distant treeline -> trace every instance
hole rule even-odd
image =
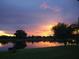
[[[53,36],[26,36],[26,37],[22,39],[23,38],[17,38],[14,36],[0,36],[0,42],[4,41],[8,42],[12,42],[20,40],[31,41],[31,42],[44,41],[55,41]]]

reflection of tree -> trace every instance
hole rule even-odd
[[[12,48],[18,49],[22,49],[26,47],[26,42],[24,41],[17,41],[14,43],[14,47]]]

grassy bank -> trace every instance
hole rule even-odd
[[[53,48],[42,48],[28,49],[20,50],[15,53],[7,52],[0,52],[0,59],[79,59],[79,48],[77,47],[71,47],[67,48],[63,47],[57,47]]]

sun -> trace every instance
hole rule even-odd
[[[9,34],[4,31],[0,30],[0,36],[15,36],[13,34]]]
[[[42,31],[41,36],[46,36],[53,35],[53,31],[51,31],[51,30],[53,26],[54,25],[49,24],[49,25],[43,27],[43,29],[46,31]]]

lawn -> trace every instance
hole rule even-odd
[[[0,52],[0,59],[79,59],[79,48],[77,47],[67,47],[69,48],[63,47],[54,47],[56,48],[50,47],[52,48],[40,48],[26,49],[19,50],[15,53],[7,52]]]

